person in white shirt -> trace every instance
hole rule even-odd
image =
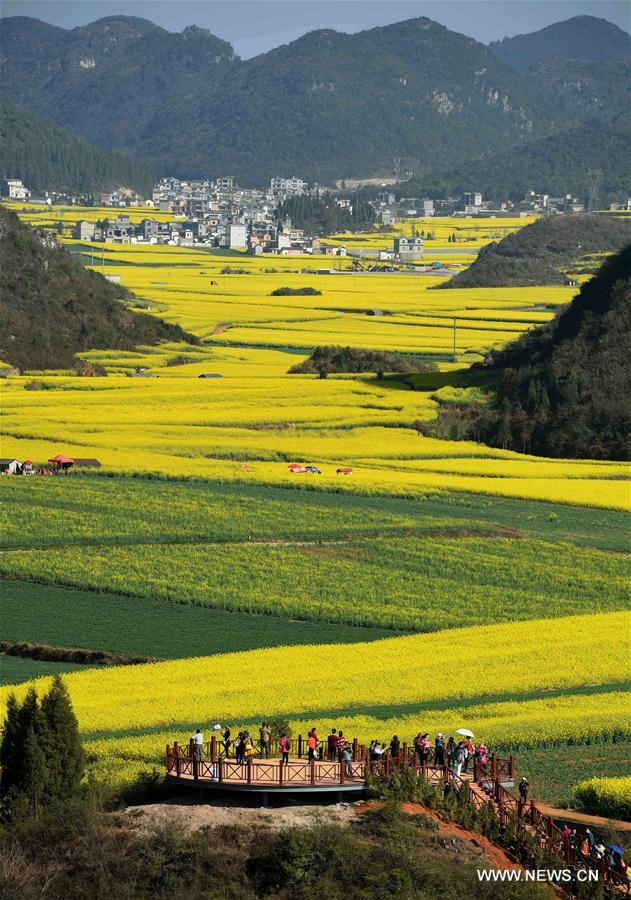
[[[201,759],[203,754],[203,735],[199,728],[198,728],[193,736],[194,751],[196,759]]]

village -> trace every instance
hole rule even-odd
[[[8,199],[29,204],[99,206],[121,211],[97,221],[78,220],[71,234],[76,240],[119,244],[164,244],[182,246],[201,246],[239,251],[254,255],[300,255],[304,254],[345,256],[347,252],[345,246],[327,245],[315,228],[297,227],[287,215],[279,216],[279,207],[287,200],[298,197],[332,198],[337,207],[352,214],[354,201],[339,190],[332,194],[328,188],[308,183],[297,177],[273,177],[266,189],[240,188],[236,176],[224,176],[211,180],[185,180],[173,177],[162,178],[154,185],[150,197],[143,197],[130,188],[123,187],[97,195],[73,195],[51,191],[36,197],[20,178],[0,180],[0,194]],[[373,210],[371,226],[386,233],[403,219],[454,217],[488,219],[579,213],[591,207],[589,200],[576,197],[569,193],[559,197],[528,191],[520,202],[486,199],[480,191],[469,191],[456,198],[399,197],[385,184],[369,203]],[[401,240],[377,254],[380,261],[415,262],[423,257],[423,235]],[[133,221],[125,209],[155,209],[159,216]],[[611,207],[631,209],[629,199]],[[365,253],[355,250],[352,255],[361,258]],[[173,215],[173,220],[165,219],[164,213]]]

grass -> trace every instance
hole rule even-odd
[[[619,776],[628,775],[631,765],[631,741],[623,740],[613,743],[563,746],[559,747],[537,747],[521,750],[516,753],[516,765],[519,772],[526,775],[530,783],[532,796],[555,805],[577,808],[572,788],[577,782],[595,775]]]
[[[0,685],[14,685],[47,675],[64,674],[85,669],[85,667],[79,664],[60,662],[47,662],[6,655],[0,655]]]

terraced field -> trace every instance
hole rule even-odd
[[[422,437],[414,423],[434,417],[439,400],[468,397],[467,364],[553,314],[573,293],[567,288],[432,291],[436,275],[316,274],[326,257],[258,259],[179,247],[82,247],[84,259],[117,274],[152,310],[194,332],[204,342],[85,354],[108,369],[108,378],[78,378],[67,372],[11,377],[2,383],[1,455],[43,462],[58,453],[99,458],[104,467],[94,474],[0,479],[0,639],[63,648],[84,648],[160,660],[146,665],[73,671],[72,664],[0,655],[1,680],[14,685],[62,667],[98,774],[122,786],[159,762],[163,744],[201,724],[220,721],[238,726],[271,716],[289,717],[296,732],[314,724],[339,727],[364,739],[469,726],[491,746],[528,753],[535,781],[543,747],[606,742],[628,736],[628,466],[617,463],[540,459],[480,445]],[[392,349],[439,360],[438,372],[406,378],[363,376],[316,377],[288,375],[289,368],[322,342]],[[271,296],[279,286],[316,286],[321,295]],[[292,475],[289,462],[314,463],[322,474]],[[488,222],[471,243],[478,246],[491,239]],[[127,378],[138,367],[146,368],[152,378]],[[351,261],[334,256],[330,261],[347,270]],[[456,317],[456,363],[450,358]]]

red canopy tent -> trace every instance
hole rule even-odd
[[[74,464],[74,459],[65,456],[60,454],[47,461],[53,464],[59,469],[68,467]]]

